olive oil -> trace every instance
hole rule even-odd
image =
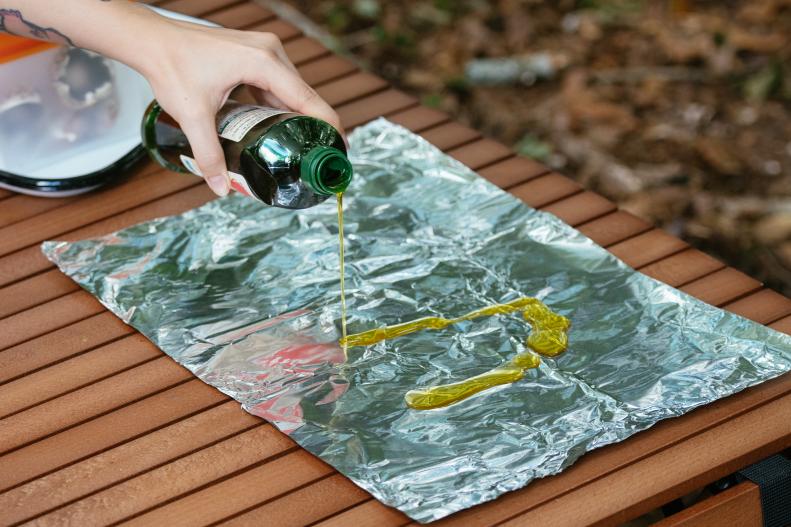
[[[337,196],[338,234],[339,238],[339,258],[340,278],[341,312],[341,323],[342,335],[341,342],[345,357],[348,361],[348,347],[346,343],[347,337],[347,313],[345,289],[345,272],[344,249],[344,236],[343,213],[343,193],[339,192]]]
[[[347,336],[340,340],[345,352],[348,347],[373,345],[378,342],[410,334],[418,331],[443,329],[457,323],[482,317],[521,311],[523,318],[532,326],[532,331],[526,342],[531,351],[518,354],[508,362],[489,371],[459,382],[409,391],[405,397],[406,404],[411,408],[418,410],[425,410],[443,407],[459,402],[481,391],[500,385],[512,383],[521,379],[527,370],[538,367],[540,363],[539,355],[553,357],[566,350],[568,342],[569,319],[552,311],[538,299],[530,297],[522,297],[510,302],[483,307],[456,318],[428,317]]]

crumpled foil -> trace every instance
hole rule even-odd
[[[441,331],[423,331],[368,347],[350,349],[347,363],[337,342],[340,336],[339,265],[335,200],[301,212],[271,208],[239,195],[223,198],[181,215],[154,220],[99,238],[76,242],[46,242],[42,249],[53,262],[113,311],[202,379],[242,403],[244,409],[267,420],[379,499],[421,522],[431,521],[522,487],[534,479],[561,472],[585,452],[621,440],[656,423],[791,370],[791,338],[709,305],[634,271],[558,218],[532,209],[403,128],[380,119],[355,131],[350,139],[356,178],[346,195],[347,282],[351,333],[431,315],[457,316],[482,306],[532,295],[572,320],[569,350],[554,359],[545,358],[519,382],[485,391],[450,407],[425,412],[407,408],[402,397],[410,389],[461,380],[501,364],[522,350],[530,327],[516,314],[465,322]]]

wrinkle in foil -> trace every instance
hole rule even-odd
[[[380,500],[425,523],[525,486],[532,480],[562,471],[586,451],[621,440],[656,423],[791,370],[791,338],[714,307],[636,272],[554,216],[531,209],[405,129],[380,119],[355,131],[350,138],[356,177],[346,196],[347,295],[350,333],[433,315],[452,317],[491,304],[532,295],[572,321],[567,352],[553,359],[545,358],[519,382],[485,391],[449,407],[428,411],[409,410],[402,397],[409,389],[458,381],[495,367],[522,351],[529,327],[517,316],[488,317],[439,331],[420,332],[365,348],[350,348],[348,364],[340,347],[340,310],[336,208],[333,201],[302,211],[268,208],[241,196],[228,196],[181,215],[151,221],[99,238],[77,242],[45,242],[43,250],[63,271],[198,377],[239,401],[247,412],[263,417]]]

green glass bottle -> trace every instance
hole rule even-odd
[[[339,132],[329,124],[318,119],[282,110],[228,101],[218,113],[216,119],[219,138],[224,151],[232,189],[274,206],[293,209],[308,208],[344,191],[351,181],[353,170],[347,157],[345,144]],[[170,170],[200,174],[188,141],[175,120],[154,101],[147,110],[142,123],[143,145],[154,160]]]

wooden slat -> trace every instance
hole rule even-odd
[[[621,241],[628,237],[639,234],[651,229],[652,227],[649,223],[627,212],[620,210],[578,226],[578,230],[598,243],[603,246],[608,246]]]
[[[701,279],[683,286],[681,290],[714,305],[721,305],[734,300],[743,295],[754,291],[762,287],[760,282],[732,268],[725,268]]]
[[[652,277],[670,285],[690,282],[708,275],[713,271],[722,267],[722,264],[709,257],[702,257],[697,250],[687,250],[659,261],[663,265],[642,263],[644,259],[640,251],[644,245],[644,241],[638,234],[608,247],[608,251],[616,247],[625,263],[642,272],[649,271]],[[670,237],[661,237],[656,239],[656,244],[652,248],[654,252],[658,253],[662,252],[671,253],[675,250],[675,242]]]
[[[162,502],[196,490],[208,483],[231,475],[240,469],[258,462],[264,463],[257,468],[229,480],[246,479],[245,475],[256,470],[260,473],[270,472],[272,479],[264,484],[259,480],[256,486],[247,489],[248,494],[259,492],[262,499],[266,497],[266,488],[277,488],[291,481],[299,482],[303,479],[330,470],[325,464],[304,451],[298,451],[284,457],[276,457],[297,448],[293,442],[267,424],[260,424],[255,427],[205,448],[42,516],[38,521],[47,524],[110,524],[146,510]],[[197,518],[198,511],[181,510],[187,516],[191,516],[191,522],[185,518],[174,518],[164,522],[147,518],[151,515],[143,515],[132,522],[144,525],[193,525],[210,523],[210,517]],[[217,500],[202,504],[204,509],[214,510],[224,508]],[[230,494],[219,498],[221,502],[232,502],[240,497]],[[206,490],[191,493],[187,499],[193,501]],[[303,461],[298,468],[292,459]]]
[[[303,67],[298,68],[301,75],[306,82],[312,86],[342,77],[358,69],[354,63],[337,55],[332,55],[306,63]]]
[[[691,506],[684,510],[654,524],[655,527],[698,527],[719,526],[740,527],[760,527],[763,523],[759,486],[749,481],[746,481]]]
[[[59,208],[65,205],[83,200],[88,196],[82,195],[67,197],[39,197],[17,194],[3,202],[0,212],[0,227],[5,227],[45,212]],[[114,184],[124,184],[131,178],[137,178],[146,176],[162,170],[156,165],[147,162],[132,169],[129,174],[118,176]]]
[[[270,10],[266,9],[255,3],[249,2],[245,2],[226,8],[224,8],[202,17],[206,20],[230,28],[241,28],[250,26],[274,18],[274,14]]]
[[[302,449],[289,454],[198,491],[130,520],[126,525],[148,526],[152,525],[187,526],[212,523],[303,486],[332,473],[332,468]]]
[[[349,130],[372,119],[371,112],[372,107],[376,109],[377,114],[382,115],[386,115],[406,108],[417,104],[417,101],[412,97],[400,91],[393,89],[388,89],[373,96],[338,107],[336,110],[341,118],[342,125]]]
[[[769,324],[769,327],[781,332],[787,334],[791,335],[791,316],[787,316]]]
[[[85,387],[48,401],[46,405],[37,406],[3,419],[3,425],[0,429],[0,454],[35,441],[56,432],[145,397],[151,394],[174,386],[193,377],[191,373],[168,357],[162,356],[156,359]]]
[[[387,118],[394,123],[402,126],[413,131],[425,129],[448,121],[451,117],[440,111],[422,106],[417,106],[401,111]]]
[[[240,411],[235,401],[229,401],[101,453],[80,463],[73,464],[0,495],[0,508],[3,512],[3,521],[8,523],[21,522],[145,472],[253,428],[262,426],[260,419]]]
[[[323,85],[316,90],[319,95],[332,106],[337,106],[352,101],[361,97],[383,90],[388,87],[388,83],[381,78],[366,72],[356,72],[337,80],[329,82]]]
[[[259,23],[245,28],[245,30],[250,31],[266,32],[271,33],[278,37],[280,40],[284,42],[302,35],[302,31],[295,26],[281,19],[277,18],[263,23]]]
[[[48,198],[36,197],[19,194],[5,199],[0,207],[0,227],[4,227],[46,211],[58,208],[79,199],[79,197],[55,198]]]
[[[86,194],[66,197],[46,197],[30,196],[23,194],[16,194],[12,198],[5,200],[0,208],[0,227],[5,227],[48,211],[85,199]],[[108,183],[106,189],[126,183],[131,178],[140,178],[157,172],[162,173],[162,168],[154,163],[141,161],[138,165],[130,170],[127,174],[119,175]],[[93,192],[86,195],[91,195]]]
[[[113,314],[105,311],[97,315],[17,345],[0,353],[0,384],[23,375],[90,350],[97,346],[103,345],[133,332],[133,329],[125,324]],[[100,327],[103,331],[90,331],[90,328]]]
[[[360,527],[398,527],[406,524],[410,521],[406,516],[395,509],[387,507],[375,500],[370,500],[366,502],[318,523],[315,527],[345,527],[349,526]]]
[[[591,240],[605,248],[628,239],[644,232],[652,227],[648,224],[644,222],[633,222],[623,221],[620,211],[616,211],[605,215],[589,222],[573,225],[580,231],[586,230],[586,233]],[[596,222],[595,228],[586,228]]]
[[[701,259],[696,250],[688,251],[687,251],[668,257],[667,260],[672,260],[666,265],[656,265],[656,263],[637,268],[640,272],[645,273],[648,269],[651,277],[664,283],[673,286],[689,283],[704,278],[716,270],[723,268],[715,259]],[[634,257],[630,257],[623,260],[627,265],[631,265],[630,259]]]
[[[480,138],[480,133],[473,129],[467,127],[455,122],[451,122],[434,127],[421,134],[424,138],[442,150],[455,147],[474,140]]]
[[[63,295],[77,290],[78,286],[69,277],[57,270],[54,269],[41,274],[0,289],[0,298],[4,299],[0,305],[0,319],[10,316]]]
[[[617,208],[615,204],[599,195],[588,191],[576,194],[570,198],[551,204],[542,210],[554,214],[570,225],[576,225],[590,221],[613,211]]]
[[[724,268],[725,264],[706,254],[696,249],[688,249],[681,252],[645,266],[640,269],[642,273],[662,281],[671,286],[676,287]],[[660,278],[669,275],[673,277],[669,279]]]
[[[487,138],[484,138],[473,142],[464,146],[448,151],[447,154],[461,162],[468,165],[473,160],[477,161],[481,167],[509,157],[511,157],[515,154],[508,148],[500,143]]]
[[[609,249],[614,255],[622,259],[630,258],[633,267],[641,267],[659,260],[687,248],[689,244],[659,229],[654,229],[629,240],[629,245],[624,245],[616,244]]]
[[[535,178],[511,188],[509,192],[521,199],[533,207],[538,208],[559,200],[582,190],[579,184],[568,178],[556,173],[551,173]]]
[[[522,156],[517,156],[485,168],[480,171],[480,175],[502,188],[509,188],[529,180],[548,173],[550,169],[533,160]]]
[[[765,289],[725,305],[725,309],[734,313],[763,324],[767,324],[775,321],[787,315],[791,314],[791,300],[772,290]]]
[[[13,346],[104,311],[104,307],[91,295],[83,291],[77,291],[47,303],[0,320],[0,351]]]
[[[220,525],[241,527],[253,525],[296,526],[308,525],[339,512],[344,509],[366,500],[369,496],[366,492],[341,475],[336,473],[291,493],[274,501],[267,503],[221,523]]]
[[[427,130],[419,134],[425,139],[429,140],[433,145],[442,150],[452,149],[468,143],[469,139],[466,134],[461,133],[439,134],[434,133],[437,127],[432,127]],[[446,125],[440,125],[440,129]]]
[[[0,457],[0,462],[4,468],[0,473],[0,491],[6,490],[64,466],[100,453],[134,438],[145,435],[197,413],[211,408],[229,399],[221,392],[197,379],[191,380],[100,416],[66,430],[61,431]],[[234,403],[240,418],[242,413],[238,403]]]
[[[471,169],[475,171],[479,170],[482,166],[488,166],[492,163],[488,157],[475,157],[469,156],[465,164]],[[466,145],[458,148],[450,147],[452,151],[453,150],[462,151],[466,146]]]
[[[290,60],[296,64],[308,61],[329,54],[329,50],[325,47],[315,40],[307,37],[301,37],[284,43],[284,48]]]
[[[21,411],[128,369],[162,356],[161,351],[141,334],[133,334],[126,337],[73,358],[59,363],[0,386],[0,419],[11,414]]]

